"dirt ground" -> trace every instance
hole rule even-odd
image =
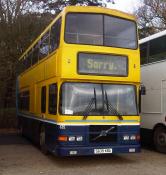
[[[80,157],[75,157],[61,158],[50,155],[46,156],[41,153],[39,149],[23,138],[12,134],[9,136],[0,136],[0,175],[166,175],[166,155],[155,152],[152,150],[142,149],[142,153],[134,154],[112,155],[102,156]]]

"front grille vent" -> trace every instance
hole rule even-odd
[[[116,143],[117,141],[117,126],[115,125],[91,125],[89,128],[89,141],[95,143]]]

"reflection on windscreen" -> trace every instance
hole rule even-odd
[[[120,114],[125,115],[137,115],[136,101],[135,96],[135,90],[134,86],[128,85],[113,85],[107,84],[101,85],[103,84],[83,83],[64,83],[62,87],[62,99],[61,105],[62,103],[61,110],[62,114],[71,115],[84,115],[86,109],[92,99],[92,98],[96,98],[96,106],[95,103],[94,103],[90,112],[89,115],[116,115],[110,111],[107,111],[107,113],[104,112],[108,109],[106,109],[106,103],[104,103],[106,99],[105,93],[106,95],[107,93],[107,99],[108,103],[112,105]]]
[[[65,40],[68,43],[84,44],[97,45],[111,46],[114,47],[127,48],[136,49],[137,47],[136,25],[134,21],[132,21],[124,19],[106,15],[97,14],[69,13],[66,18]]]

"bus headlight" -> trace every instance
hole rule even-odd
[[[76,141],[79,142],[83,141],[83,136],[69,136],[68,139],[68,141],[72,142]]]
[[[136,135],[131,135],[130,138],[130,140],[136,140]]]
[[[81,136],[77,136],[76,139],[76,141],[83,141],[83,137]]]
[[[76,140],[75,136],[69,136],[68,138],[69,142],[70,140],[71,142]]]
[[[139,136],[135,135],[124,135],[123,138],[124,141],[134,141],[139,140]],[[138,138],[137,139],[137,137],[138,137]]]
[[[129,135],[124,135],[123,138],[123,140],[127,140],[125,141],[129,140]]]

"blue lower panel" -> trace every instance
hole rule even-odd
[[[140,152],[140,145],[126,145],[128,146],[124,145],[126,146],[107,146],[91,147],[63,147],[55,148],[57,149],[52,152],[55,154],[61,156],[72,156],[89,155],[102,155],[100,154],[95,154],[94,151],[96,149],[112,149],[112,153],[103,153],[106,154],[110,154],[127,153],[136,153]],[[70,152],[74,152],[78,154],[70,154]]]

